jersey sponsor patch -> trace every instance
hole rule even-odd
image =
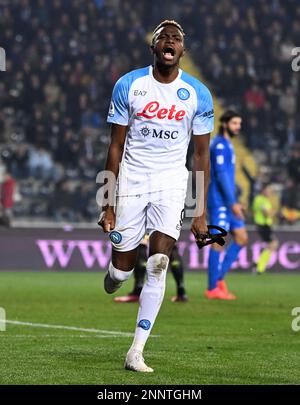
[[[111,101],[108,114],[109,117],[113,117],[115,114],[115,108],[114,103],[115,102]]]
[[[140,131],[140,133],[141,133],[143,137],[147,137],[151,132],[151,130],[146,126],[144,127],[142,127]]]
[[[212,118],[214,117],[214,111],[213,109],[208,111],[207,111],[203,113],[203,117]]]
[[[148,103],[147,103],[143,110],[136,113],[136,117],[143,117],[147,119],[160,119],[158,120],[164,119],[180,121],[184,118],[186,114],[186,110],[178,110],[176,109],[176,105],[172,104],[170,108],[160,108],[160,103],[156,101],[152,101]]]

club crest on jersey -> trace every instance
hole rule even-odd
[[[122,234],[121,236],[120,232],[116,231],[113,231],[109,233],[109,237],[111,241],[115,244],[119,244],[122,240]]]
[[[180,88],[177,90],[177,94],[179,98],[180,99],[185,101],[185,100],[189,99],[190,95],[190,92],[185,88]]]
[[[111,101],[108,114],[110,116],[108,117],[113,117],[115,113],[115,108],[114,103],[115,102]]]

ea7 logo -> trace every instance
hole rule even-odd
[[[296,332],[300,331],[300,307],[296,307],[294,308],[293,308],[291,313],[293,317],[294,315],[295,317],[291,324],[292,330]]]
[[[134,96],[145,96],[147,93],[147,91],[141,90],[134,90]]]
[[[5,49],[0,47],[0,71],[6,71],[6,54]]]

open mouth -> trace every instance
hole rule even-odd
[[[167,47],[163,49],[163,54],[165,59],[167,60],[171,60],[173,59],[175,55],[175,51],[174,49],[170,47]]]

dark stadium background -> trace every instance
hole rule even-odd
[[[21,227],[31,227],[33,223],[41,227],[55,226],[59,229],[70,222],[75,227],[95,228],[99,211],[95,198],[97,187],[95,180],[97,173],[104,168],[109,136],[106,115],[114,82],[125,72],[152,63],[147,35],[163,18],[174,18],[184,26],[189,57],[200,76],[212,90],[220,110],[229,106],[238,109],[243,117],[243,131],[238,152],[238,191],[243,202],[248,205],[247,220],[251,225],[251,203],[263,181],[272,181],[276,192],[275,201],[278,211],[277,224],[293,232],[296,255],[299,249],[299,235],[300,185],[300,151],[299,122],[300,100],[299,83],[300,73],[292,69],[292,49],[300,45],[300,7],[297,1],[258,0],[246,1],[224,0],[219,2],[186,0],[180,1],[155,1],[53,0],[1,0],[0,5],[0,46],[6,50],[6,72],[1,72],[0,91],[0,160],[1,202],[7,205],[8,217],[15,233]],[[0,233],[5,237],[7,230],[2,226]],[[9,195],[15,189],[13,203]],[[4,177],[5,169],[10,176]],[[191,150],[187,160],[189,166]],[[190,225],[186,220],[185,229]]]
[[[102,384],[140,385],[183,384],[203,384],[203,398],[207,399],[205,384],[272,385],[273,396],[285,384],[299,384],[300,379],[299,362],[300,313],[299,290],[300,244],[300,0],[0,0],[0,48],[6,52],[6,70],[0,72],[0,253],[0,399],[4,398],[3,384],[70,384],[70,394],[76,395],[74,384],[95,384],[95,391]],[[103,278],[110,256],[111,243],[96,224],[98,216],[96,175],[104,166],[110,135],[106,120],[112,89],[117,79],[130,70],[151,64],[152,58],[148,48],[151,31],[164,19],[176,19],[186,31],[187,56],[182,60],[182,67],[203,81],[213,93],[217,131],[219,114],[228,106],[238,110],[243,118],[242,135],[234,142],[237,158],[237,192],[245,208],[250,242],[242,251],[229,277],[231,290],[239,297],[236,301],[211,301],[204,299],[208,247],[199,251],[189,230],[190,218],[186,218],[178,246],[186,267],[185,281],[189,302],[172,303],[176,284],[169,273],[164,302],[147,349],[147,358],[155,368],[155,374],[127,373],[122,366],[136,320],[136,304],[118,305],[103,289]],[[277,210],[274,232],[280,244],[271,261],[271,269],[259,277],[250,272],[263,245],[252,222],[251,205],[262,184],[269,181],[274,185],[273,203]],[[231,400],[237,395],[250,396],[239,388],[227,387]],[[132,278],[119,294],[127,294],[134,284]],[[190,168],[192,149],[189,149],[187,163]],[[292,391],[289,385],[283,393],[285,397]],[[50,394],[42,387],[44,398]],[[259,391],[255,398],[264,398]],[[219,390],[211,387],[215,395]]]

